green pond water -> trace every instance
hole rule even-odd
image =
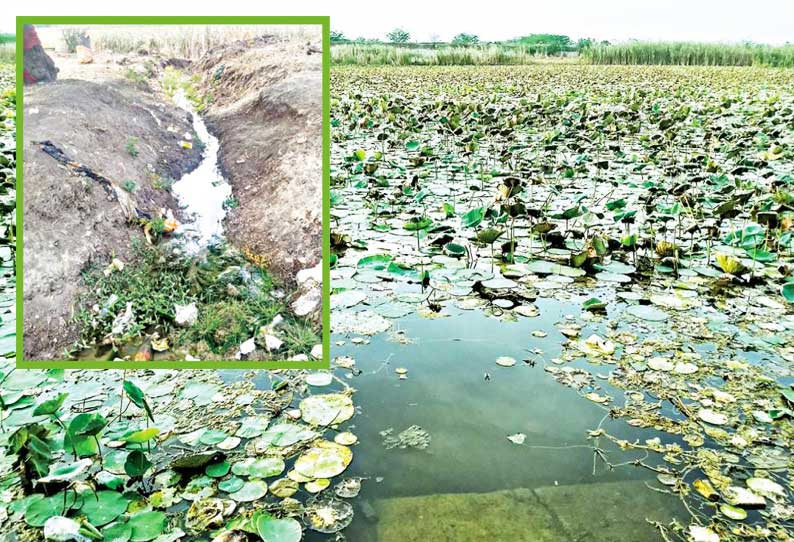
[[[355,388],[356,416],[341,429],[353,431],[360,441],[354,448],[354,460],[344,476],[363,477],[362,492],[352,501],[357,515],[345,532],[348,540],[360,542],[386,542],[393,539],[418,540],[448,535],[448,540],[466,540],[471,528],[464,522],[470,508],[487,507],[480,512],[491,517],[472,532],[476,539],[512,540],[515,533],[523,532],[527,540],[564,540],[576,528],[561,519],[566,511],[577,521],[594,515],[611,534],[592,539],[582,530],[580,540],[610,540],[615,536],[643,533],[637,540],[662,540],[645,520],[648,513],[666,521],[682,512],[678,499],[647,490],[644,481],[659,487],[652,472],[627,465],[611,470],[600,460],[595,463],[586,433],[600,425],[616,436],[631,440],[658,437],[655,431],[632,428],[620,420],[609,420],[606,409],[582,398],[576,390],[559,384],[543,368],[560,353],[564,338],[552,324],[579,310],[578,305],[540,298],[536,304],[543,316],[506,324],[479,311],[450,310],[452,317],[428,320],[413,315],[395,321],[395,327],[416,341],[412,344],[396,344],[380,333],[364,345],[334,345],[344,337],[332,336],[332,356],[354,356],[360,375],[336,371]],[[386,449],[382,432],[391,428],[393,436],[415,424],[431,435],[427,448]],[[602,442],[611,463],[621,463],[638,457],[638,453],[621,451]],[[562,502],[533,503],[536,493],[568,491]],[[512,356],[519,362],[505,369],[494,364],[498,356]],[[507,435],[526,434],[523,446],[509,441]],[[602,381],[598,384],[618,398],[620,392]],[[515,510],[534,509],[528,517],[515,517]],[[306,540],[327,540],[326,536],[308,532]],[[260,388],[270,386],[268,375],[260,373]],[[401,380],[394,369],[407,368],[407,379]],[[538,329],[548,333],[541,339],[530,334]],[[428,512],[422,518],[415,515],[416,506]],[[224,378],[240,378],[233,371],[225,371]],[[528,349],[541,349],[542,355],[530,355]],[[445,510],[453,525],[444,525]],[[534,366],[521,360],[535,359]],[[593,324],[593,332],[604,325]]]

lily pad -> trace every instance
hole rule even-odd
[[[659,309],[649,305],[631,305],[626,308],[626,313],[643,320],[659,322],[666,321],[669,317],[667,313]]]
[[[167,521],[167,517],[165,513],[154,511],[148,511],[146,512],[140,512],[130,517],[128,524],[131,528],[131,542],[147,542],[156,538],[164,532]]]
[[[311,448],[305,452],[296,460],[294,468],[299,473],[311,479],[322,478],[331,478],[340,474],[345,470],[352,460],[353,456],[352,452],[348,447],[328,441],[320,441]]]
[[[264,542],[300,542],[302,535],[302,529],[300,524],[295,520],[291,518],[276,519],[268,515],[262,515],[257,518],[256,527],[257,532]]]
[[[311,425],[320,426],[327,426],[333,424],[337,424],[348,420],[353,417],[355,410],[351,399],[348,395],[340,394],[326,394],[324,395],[316,395],[308,397],[301,401],[299,406],[303,420]]]
[[[268,488],[267,483],[261,480],[253,480],[244,483],[240,489],[230,494],[230,498],[239,502],[252,502],[260,499],[266,495]]]
[[[91,524],[97,527],[103,526],[113,521],[125,512],[129,504],[129,500],[121,493],[114,491],[98,491],[96,494],[90,493],[83,494],[83,503],[80,510],[86,517]]]

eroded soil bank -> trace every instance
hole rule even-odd
[[[192,133],[189,116],[156,95],[121,81],[105,84],[66,79],[26,89],[24,119],[24,183],[25,253],[24,257],[25,355],[28,359],[58,358],[77,339],[79,331],[72,320],[74,299],[79,291],[81,271],[93,263],[117,257],[123,260],[129,256],[133,239],[143,240],[143,231],[129,214],[137,208],[140,213],[154,214],[163,208],[178,210],[177,201],[170,192],[156,188],[164,179],[177,178],[197,165],[200,158],[198,149],[184,149],[178,144],[185,133]],[[51,141],[71,159],[108,178],[113,184],[111,195],[97,181],[74,173],[43,150],[40,142]],[[129,192],[123,188],[125,181],[136,182],[137,189]],[[124,194],[132,201],[132,210],[123,204]]]
[[[226,226],[229,239],[248,253],[266,259],[270,269],[287,280],[293,280],[299,271],[317,265],[321,258],[322,146],[322,57],[304,44],[261,38],[252,46],[242,43],[211,51],[196,65],[195,72],[202,74],[201,90],[210,97],[205,117],[222,143],[220,161],[240,205],[227,215]]]

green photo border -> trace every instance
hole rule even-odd
[[[17,113],[16,138],[16,210],[17,232],[16,287],[16,350],[16,366],[21,369],[264,369],[328,369],[330,365],[330,196],[329,188],[330,170],[330,99],[329,88],[330,66],[330,16],[17,16],[16,21],[16,109]],[[277,25],[282,24],[322,25],[323,117],[323,131],[322,224],[323,228],[322,245],[322,359],[311,361],[290,361],[222,360],[189,362],[183,361],[114,361],[24,360],[24,309],[23,305],[24,249],[23,182],[24,144],[23,135],[24,80],[23,76],[24,66],[23,27],[27,24],[79,24],[83,25],[104,24],[247,24]]]

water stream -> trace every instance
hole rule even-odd
[[[194,109],[184,91],[180,89],[174,95],[174,104],[190,113],[195,133],[204,146],[202,160],[198,167],[186,174],[173,185],[172,190],[177,197],[185,214],[191,217],[192,221],[183,225],[180,229],[186,252],[194,254],[204,247],[223,238],[223,220],[226,214],[224,203],[231,195],[231,186],[222,175],[218,162],[219,140],[210,133],[203,119]],[[194,146],[199,142],[193,141]]]

